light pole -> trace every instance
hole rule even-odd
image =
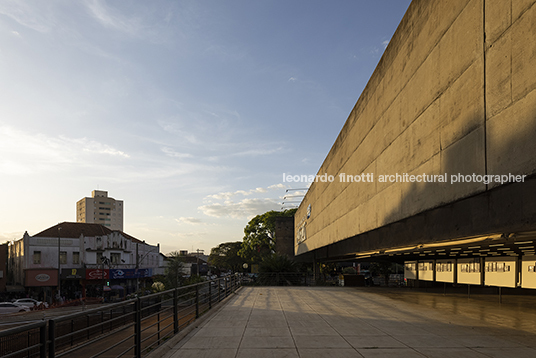
[[[197,276],[199,277],[200,272],[199,267],[199,256],[200,252],[203,253],[204,253],[204,250],[197,249],[196,252],[197,250],[197,256],[196,254],[197,260],[195,261],[197,261],[196,265],[197,269]]]
[[[61,234],[60,236],[61,231],[61,227],[58,227],[58,296],[61,301],[61,260],[60,256],[61,250]]]

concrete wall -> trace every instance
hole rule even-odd
[[[303,254],[377,229],[434,209],[496,189],[498,184],[468,183],[450,184],[451,174],[536,174],[536,68],[536,7],[533,0],[492,1],[488,0],[416,0],[410,6],[378,65],[318,173],[332,175],[335,181],[313,183],[295,216],[295,231],[305,223],[307,236],[301,245],[295,244],[296,255]],[[401,183],[379,182],[379,175],[397,174],[447,175],[448,183]],[[371,182],[340,182],[340,173],[356,176],[366,172],[375,175]],[[373,247],[391,247],[397,244],[397,237],[392,237]],[[346,255],[353,245],[346,246]],[[310,204],[311,216],[306,214]],[[435,232],[429,231],[431,241]]]
[[[290,258],[294,258],[294,217],[276,217],[275,222],[275,252],[282,255],[286,255]]]

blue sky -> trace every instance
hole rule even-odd
[[[252,216],[271,210],[279,210],[286,189],[304,186],[283,182],[282,174],[316,174],[409,5],[409,0],[348,1],[281,0],[267,1],[236,0],[154,1],[132,1],[2,0],[0,6],[0,241],[19,239],[26,230],[31,236],[62,221],[76,221],[75,202],[98,188],[125,202],[124,231],[142,240],[161,245],[161,251],[210,249],[222,242],[242,240],[244,227]]]

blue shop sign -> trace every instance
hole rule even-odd
[[[121,279],[138,278],[151,277],[152,275],[152,269],[148,268],[144,268],[146,269],[110,269],[110,278],[113,279]]]

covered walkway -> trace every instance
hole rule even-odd
[[[418,292],[402,289],[323,287],[244,287],[219,310],[176,344],[164,356],[168,358],[203,357],[304,357],[308,358],[321,357],[413,357],[464,358],[493,357],[510,358],[536,357],[536,309],[528,307],[524,303],[535,301],[536,297],[505,297],[501,305],[492,295],[484,298]]]

